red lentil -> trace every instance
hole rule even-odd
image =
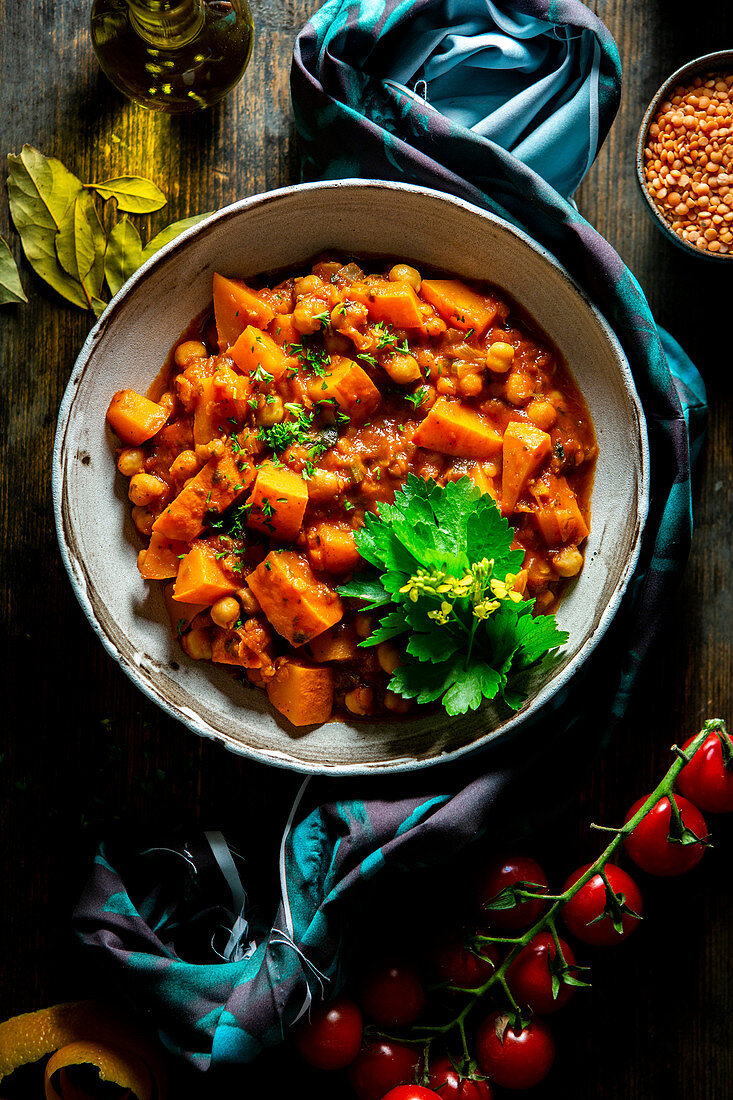
[[[644,171],[648,192],[657,209],[673,231],[689,244],[703,251],[733,256],[733,96],[733,73],[695,77],[689,85],[676,87],[672,96],[663,102],[649,128],[647,144],[644,153]]]

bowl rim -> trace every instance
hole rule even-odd
[[[662,101],[676,85],[703,72],[714,72],[722,65],[728,66],[726,72],[733,72],[733,48],[711,52],[693,59],[680,66],[661,84],[645,111],[639,128],[636,147],[635,163],[637,180],[648,211],[651,215],[655,224],[669,240],[687,254],[711,262],[724,263],[733,261],[733,252],[722,254],[700,250],[682,238],[672,229],[658,209],[648,191],[644,173],[644,152],[647,143],[648,131]]]
[[[85,585],[74,569],[74,557],[66,538],[64,496],[66,442],[75,397],[84,373],[113,316],[158,263],[181,251],[195,237],[253,207],[264,206],[282,198],[313,190],[382,189],[416,194],[452,204],[501,226],[545,260],[571,287],[595,317],[614,351],[639,428],[639,462],[636,498],[637,514],[633,545],[616,586],[592,633],[563,669],[538,692],[534,701],[542,708],[563,689],[604,637],[626,592],[639,559],[649,506],[650,484],[650,457],[646,419],[628,360],[613,330],[590,298],[552,254],[521,229],[492,212],[443,191],[418,185],[371,179],[356,178],[291,185],[245,198],[218,210],[185,231],[148,259],[115,295],[90,332],[77,357],[59,408],[52,460],[52,496],[56,533],[62,560],[77,599],[91,627],[110,656],[141,692],[172,718],[196,734],[207,737],[241,757],[303,774],[341,778],[390,775],[447,765],[484,750],[491,742],[511,736],[528,718],[527,712],[514,715],[498,729],[489,731],[469,743],[424,759],[398,757],[392,762],[338,764],[312,763],[296,759],[276,749],[271,752],[230,740],[228,736],[170,702],[160,690],[140,676],[140,668],[123,657],[98,620]]]

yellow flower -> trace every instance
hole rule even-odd
[[[500,607],[500,599],[490,600],[485,599],[474,606],[473,615],[480,620],[485,620],[496,610]]]
[[[521,601],[521,594],[513,590],[517,579],[515,574],[507,573],[503,582],[497,579],[491,579],[490,584],[491,591],[498,600],[510,599],[513,603]]]
[[[441,625],[445,625],[447,623],[452,610],[451,604],[446,601],[442,601],[440,609],[431,611],[427,613],[428,617]]]

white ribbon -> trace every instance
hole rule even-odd
[[[304,1001],[291,1026],[298,1022],[309,1009],[313,998],[308,977],[308,970],[313,974],[319,984],[321,999],[325,992],[325,984],[329,979],[316,968],[294,941],[294,926],[288,890],[286,871],[286,844],[292,829],[296,814],[310,780],[310,776],[306,776],[295,798],[288,818],[280,845],[279,868],[285,930],[273,928],[273,936],[278,935],[279,939],[271,938],[270,943],[286,945],[295,951],[307,968],[303,973],[306,989]]]

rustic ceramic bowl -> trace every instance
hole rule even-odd
[[[686,86],[696,77],[711,74],[728,74],[733,72],[733,49],[713,52],[690,61],[676,70],[660,87],[651,101],[643,117],[638,136],[636,152],[636,168],[637,180],[648,210],[655,224],[668,239],[687,254],[715,263],[733,263],[733,252],[724,254],[699,249],[679,236],[669,225],[649,193],[645,175],[644,153],[648,139],[649,129],[663,103],[674,91],[678,85]]]
[[[77,361],[61,407],[54,456],[54,506],[62,555],[79,601],[105,648],[147,696],[190,728],[248,757],[302,771],[343,775],[414,769],[469,752],[513,730],[565,685],[586,660],[611,622],[635,565],[647,509],[648,459],[645,422],[628,365],[611,329],[561,267],[523,233],[467,203],[427,189],[373,181],[342,181],[292,187],[237,202],[192,228],[141,268],[115,299],[91,333]],[[172,637],[160,584],[143,582],[135,565],[141,542],[131,522],[126,481],[115,471],[114,440],[104,423],[110,395],[126,386],[145,392],[183,329],[211,300],[212,272],[245,277],[302,262],[328,247],[351,253],[379,253],[493,282],[508,291],[541,326],[570,364],[592,413],[600,449],[592,501],[592,525],[583,572],[559,606],[558,619],[571,638],[555,668],[536,674],[529,700],[516,716],[489,706],[457,720],[432,711],[400,722],[331,722],[298,731],[270,707],[264,692],[243,685],[222,667],[188,659]]]

